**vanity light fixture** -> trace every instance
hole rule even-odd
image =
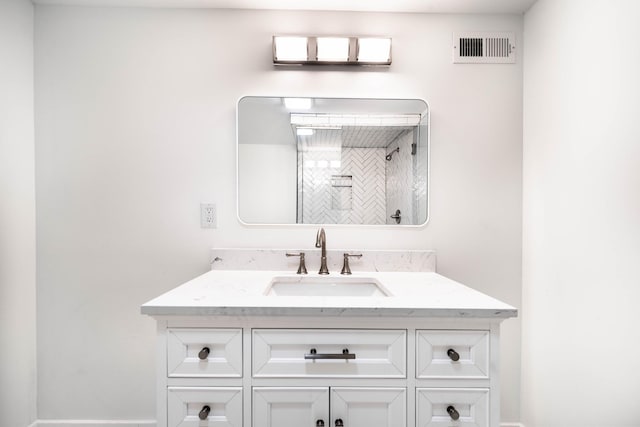
[[[273,44],[272,48],[273,58],[273,63],[277,65],[391,65],[391,38],[385,37],[327,36],[273,36]]]

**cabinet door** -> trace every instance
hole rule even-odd
[[[406,388],[347,388],[337,387],[331,389],[331,419],[329,427],[344,425],[344,427],[406,427]],[[337,422],[339,419],[343,423]]]
[[[322,424],[328,427],[329,403],[329,389],[325,387],[253,387],[253,400],[252,423],[253,427],[315,427]]]

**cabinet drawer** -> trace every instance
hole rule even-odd
[[[169,387],[167,395],[168,427],[242,427],[243,414],[242,401],[242,387],[224,388],[202,387]]]
[[[177,328],[167,330],[167,377],[242,377],[242,329],[187,329]]]
[[[444,389],[420,388],[416,390],[417,420],[416,427],[449,427],[453,425],[457,427],[489,427],[489,389]]]
[[[269,329],[253,329],[252,334],[252,364],[254,377],[349,377],[406,378],[406,330],[375,330]]]
[[[435,330],[423,330],[416,332],[416,345],[417,349],[416,368],[416,378],[465,378],[484,379],[489,378],[489,331]]]

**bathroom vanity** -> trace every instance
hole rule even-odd
[[[144,304],[141,311],[157,320],[157,405],[158,427],[204,427],[434,427],[456,426],[499,427],[499,325],[504,319],[516,316],[517,309],[444,277],[401,254],[399,263],[384,257],[397,271],[383,271],[380,265],[363,268],[372,255],[364,254],[362,263],[353,262],[353,275],[341,276],[335,265],[330,265],[331,274],[320,276],[310,262],[308,275],[297,275],[294,268],[281,271],[262,270],[259,262],[247,262],[254,269],[212,270]],[[413,265],[413,272],[402,268]]]

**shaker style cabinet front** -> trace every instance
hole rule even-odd
[[[158,427],[499,427],[499,381],[497,355],[499,332],[496,323],[479,320],[453,322],[437,319],[373,318],[344,320],[336,321],[328,328],[321,328],[327,320],[289,317],[274,320],[267,317],[202,319],[194,316],[165,320],[159,325],[158,360]]]
[[[302,426],[329,427],[406,427],[406,388],[344,387],[288,388],[284,387],[255,387],[253,390],[252,427],[298,427]]]

